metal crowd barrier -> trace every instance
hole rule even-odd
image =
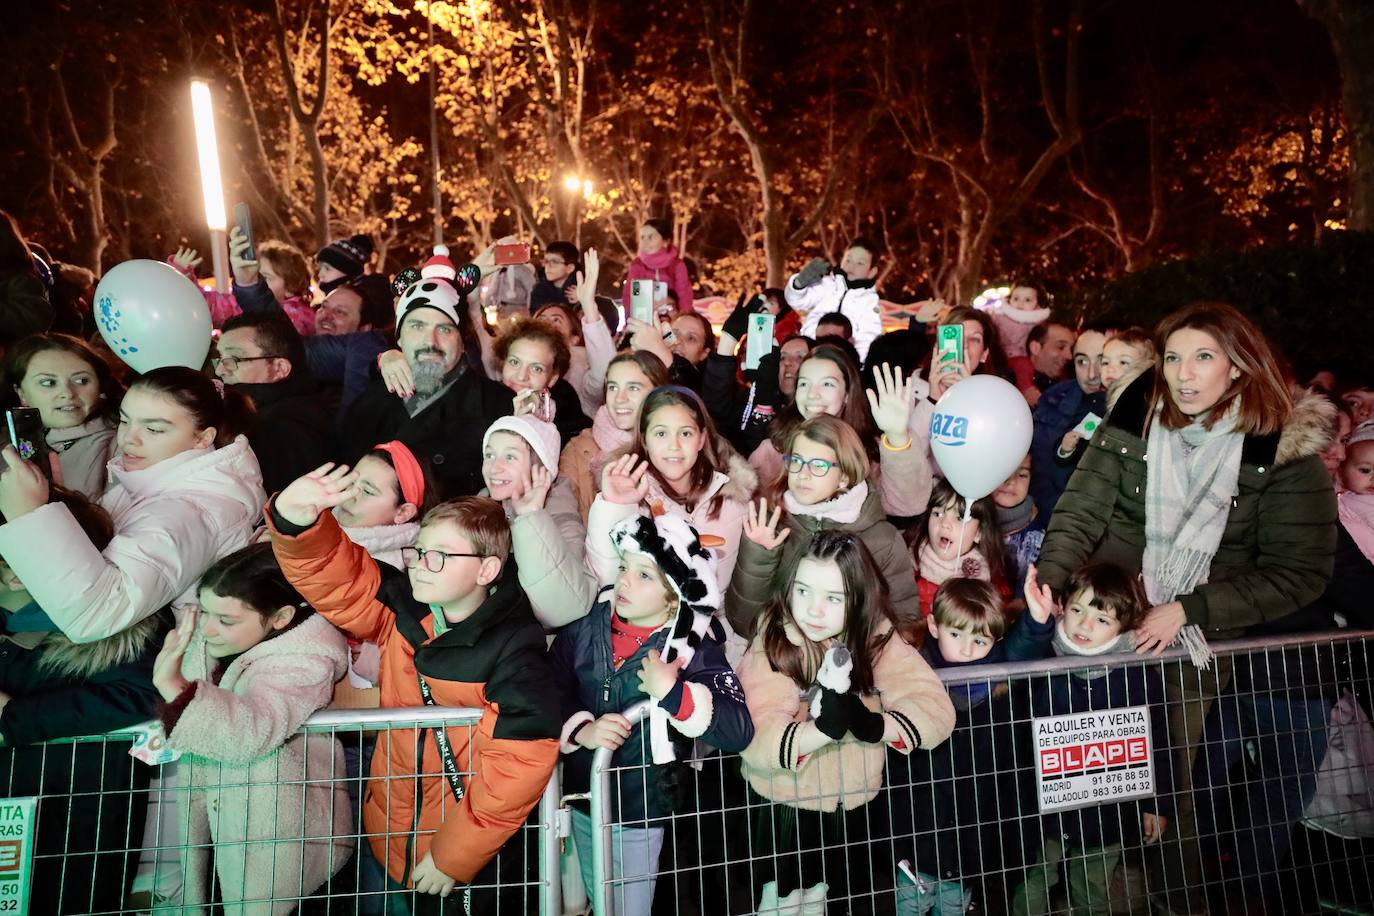
[[[819,814],[769,802],[768,797],[799,794],[798,775],[773,771],[762,794],[745,784],[737,755],[723,755],[699,743],[685,772],[687,789],[676,813],[630,821],[614,814],[641,782],[642,773],[612,766],[613,752],[600,749],[593,758],[590,797],[594,883],[589,892],[598,916],[653,913],[750,914],[894,913],[903,916],[965,913],[1374,913],[1374,739],[1369,632],[1335,632],[1214,643],[1215,659],[1206,671],[1193,668],[1180,648],[1156,658],[1126,655],[989,665],[940,673],[951,694],[971,701],[950,739],[931,751],[885,751],[881,786],[871,800],[846,812]],[[627,829],[663,831],[651,890],[633,873],[616,877],[615,852]],[[1148,703],[1128,694],[1111,697],[1110,707],[1088,714],[1046,704],[1075,690],[1101,696],[1130,681],[1146,686]],[[1142,814],[1168,812],[1162,840],[1146,843]],[[837,807],[838,791],[822,789],[803,799],[809,807]],[[647,712],[647,701],[624,712],[634,722]]]
[[[941,747],[908,755],[884,751],[884,772],[854,774],[881,784],[873,799],[845,813],[819,815],[768,802],[775,789],[797,795],[796,776],[774,774],[762,794],[745,786],[737,755],[722,755],[698,743],[693,759],[675,767],[678,805],[673,814],[636,821],[617,820],[615,800],[631,771],[612,766],[611,751],[595,754],[589,796],[593,912],[625,915],[640,912],[722,914],[1098,912],[1373,913],[1374,739],[1369,631],[1226,642],[1208,671],[1195,670],[1177,650],[1156,658],[1061,659],[979,667],[941,675],[952,694],[984,694]],[[359,807],[369,781],[365,745],[416,741],[417,727],[476,727],[478,710],[420,709],[321,711],[301,731],[308,752],[328,762],[328,774],[280,769],[269,779],[248,779],[246,767],[143,764],[129,756],[134,731],[62,740],[28,748],[0,748],[0,916],[20,912],[20,891],[28,892],[28,913],[414,913],[439,911],[439,901],[387,882],[369,854]],[[489,869],[442,904],[442,912],[560,914],[560,848],[570,825],[556,773],[535,811]],[[1140,722],[1112,707],[1092,716],[1036,717],[1036,700],[1074,677],[1090,683],[1094,667],[1137,671],[1156,686],[1167,724],[1140,747]],[[615,875],[616,844],[625,827],[662,830],[652,885]],[[1117,807],[1133,793],[1162,800],[1170,818],[1160,843],[1143,842],[1135,810]],[[1121,835],[1120,849],[1080,848],[1062,841],[1062,824],[1085,821]],[[208,838],[185,836],[174,812],[216,794]],[[762,888],[780,877],[824,896],[765,909]],[[393,795],[444,776],[430,772],[371,781],[389,815]],[[238,823],[267,805],[272,847]],[[309,887],[303,863],[323,860],[329,875],[320,887]],[[323,811],[291,801],[312,790],[330,801]],[[836,807],[824,786],[803,800],[811,807]],[[378,836],[404,842],[410,831],[388,828]],[[1052,830],[1041,811],[1056,805],[1060,822]],[[1169,758],[1161,764],[1150,751],[1162,740]],[[625,712],[637,722],[647,703]]]
[[[130,757],[131,746],[146,743],[136,728],[99,736],[64,739],[26,748],[0,748],[0,915],[181,913],[270,914],[384,914],[439,912],[440,901],[389,882],[367,847],[374,836],[409,851],[410,817],[403,811],[391,818],[393,794],[400,805],[423,783],[442,785],[445,810],[455,803],[442,771],[369,780],[367,758],[404,742],[413,751],[420,728],[476,728],[481,710],[430,707],[414,709],[325,710],[312,717],[297,736],[304,750],[294,765],[279,763],[270,778],[250,778],[250,766],[198,763],[186,756],[173,763],[150,765]],[[558,914],[561,910],[558,831],[559,781],[556,773],[526,823],[471,885],[459,887],[441,906],[444,913]],[[382,833],[368,834],[359,812],[370,782],[388,816]],[[190,836],[184,828],[194,811],[209,825],[209,835]]]

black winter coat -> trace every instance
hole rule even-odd
[[[257,414],[248,438],[262,470],[264,490],[269,494],[278,492],[296,479],[320,466],[327,458],[335,411],[332,405],[334,396],[325,392],[303,368],[297,368],[286,379],[270,384],[242,384],[235,387],[253,400]]]
[[[415,417],[409,415],[403,400],[388,391],[381,379],[374,379],[343,421],[336,457],[351,465],[378,443],[400,440],[417,455],[429,458],[445,499],[477,494],[483,488],[481,444],[486,428],[498,418],[512,413],[512,392],[502,384],[490,380],[471,368],[465,368],[444,394]]]

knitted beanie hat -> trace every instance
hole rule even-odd
[[[1351,446],[1361,442],[1370,441],[1374,441],[1374,420],[1368,420],[1356,427],[1347,440],[1347,446]]]
[[[451,283],[441,279],[423,279],[407,289],[398,302],[396,309],[396,323],[398,330],[402,321],[410,311],[420,308],[432,308],[438,310],[451,319],[455,326],[460,326],[459,314],[462,302],[458,292]]]
[[[357,234],[347,239],[335,240],[320,250],[316,255],[317,261],[330,265],[351,279],[362,274],[374,250],[373,242],[367,235]]]
[[[533,454],[553,476],[557,476],[561,447],[560,436],[557,429],[553,424],[528,415],[523,416],[504,416],[499,418],[488,427],[483,437],[481,448],[485,449],[493,433],[505,431],[519,436],[527,442]]]

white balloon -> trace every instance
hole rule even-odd
[[[976,375],[961,380],[949,388],[936,404],[931,424],[931,449],[942,473],[958,493],[970,502],[987,496],[999,487],[1019,465],[1029,449],[1033,431],[1032,415],[1027,402],[1017,389],[1002,378],[990,375]]]
[[[210,349],[212,324],[209,308],[201,291],[193,282],[170,265],[155,260],[135,259],[118,264],[105,273],[96,288],[93,311],[101,335],[114,352],[130,367],[141,374],[165,366],[182,366],[200,370]]]

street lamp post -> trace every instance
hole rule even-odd
[[[210,232],[212,261],[217,289],[221,292],[230,292],[227,254],[227,217],[225,208],[212,102],[209,86],[204,80],[194,79],[190,85],[206,223]]]

